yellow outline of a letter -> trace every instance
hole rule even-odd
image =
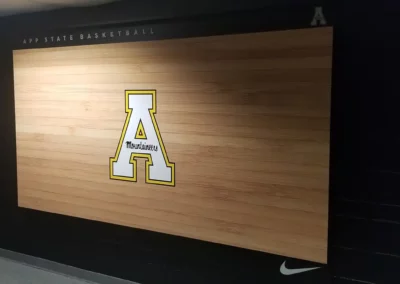
[[[114,157],[110,158],[110,163],[109,167],[110,171],[110,179],[135,182],[137,181],[137,162],[134,158],[147,158],[145,172],[146,178],[145,176],[146,183],[170,186],[175,186],[175,163],[169,162],[168,158],[162,138],[155,118],[156,110],[156,90],[125,90],[125,111],[127,115],[117,149]],[[152,159],[150,154],[144,154],[132,153],[129,161],[133,166],[133,177],[129,177],[117,176],[113,175],[113,163],[118,160],[127,129],[132,113],[132,109],[129,108],[129,95],[136,95],[151,94],[152,96],[153,104],[151,109],[149,109],[150,114],[152,121],[159,143],[165,161],[167,166],[171,168],[172,180],[169,182],[157,180],[151,180],[149,177],[150,171],[149,167],[153,164]]]

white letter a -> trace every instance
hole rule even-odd
[[[110,178],[112,179],[137,182],[137,165],[136,158],[147,158],[145,171],[146,179],[146,183],[173,186],[175,186],[175,164],[170,162],[167,155],[155,117],[156,109],[156,90],[144,90],[140,91],[125,91],[125,105],[127,116],[118,146],[115,157],[110,159]]]

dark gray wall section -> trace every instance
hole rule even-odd
[[[364,281],[360,283],[400,283],[398,271],[400,267],[400,132],[396,130],[400,121],[399,107],[400,103],[397,69],[393,60],[391,51],[399,50],[398,30],[400,26],[398,18],[399,13],[398,4],[384,2],[388,9],[385,15],[379,13],[379,7],[374,5],[378,2],[360,4],[355,1],[348,1],[342,4],[336,3],[334,23],[335,33],[334,42],[331,165],[329,249],[329,265],[333,274],[337,276],[335,283],[358,283],[351,280]]]
[[[42,29],[72,28],[127,23],[152,21],[157,20],[209,15],[233,12],[238,11],[249,11],[267,7],[271,7],[293,5],[303,6],[312,5],[329,5],[331,1],[325,0],[253,0],[249,1],[239,0],[198,1],[176,0],[125,0],[111,3],[100,6],[80,8],[71,8],[39,13],[34,13],[17,16],[6,17],[2,20],[7,24],[3,28],[14,32],[21,29],[25,32],[35,31]]]

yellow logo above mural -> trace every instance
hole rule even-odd
[[[110,159],[110,179],[137,182],[137,158],[143,158],[147,159],[145,167],[145,183],[171,186],[175,186],[175,164],[170,162],[165,148],[155,116],[156,112],[156,90],[127,90],[125,93],[125,111],[127,115],[115,156]]]

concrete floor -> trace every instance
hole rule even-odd
[[[0,249],[0,284],[139,284],[119,279],[79,269],[48,261]]]
[[[2,258],[0,258],[0,283],[15,284],[51,284],[55,283],[60,284],[81,284],[96,283],[94,282],[89,282],[84,280],[80,280],[70,277],[55,273],[50,272],[19,263]]]

